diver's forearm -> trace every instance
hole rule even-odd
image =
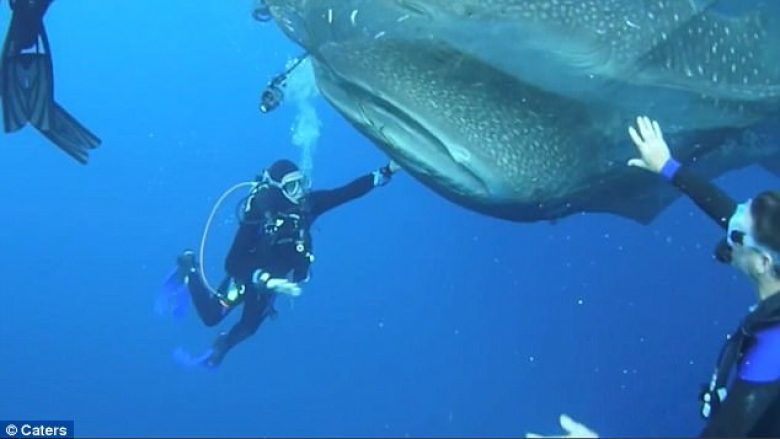
[[[672,170],[663,173],[666,178],[693,201],[700,209],[716,222],[719,226],[725,230],[728,228],[728,223],[736,208],[736,202],[723,191],[713,184],[702,178],[686,167],[673,163],[666,164],[665,169],[673,168]]]

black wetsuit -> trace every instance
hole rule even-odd
[[[214,363],[219,363],[228,350],[255,333],[264,320],[275,313],[273,306],[276,295],[265,289],[260,289],[253,284],[252,277],[256,270],[261,270],[270,274],[272,278],[286,278],[298,283],[308,278],[312,245],[310,228],[319,216],[332,209],[366,194],[375,187],[373,174],[368,174],[338,189],[313,191],[301,205],[293,205],[277,189],[269,187],[261,190],[251,199],[249,208],[237,233],[225,262],[225,268],[229,277],[220,288],[224,288],[231,279],[246,288],[242,298],[244,308],[240,321],[226,334],[220,337],[215,346]],[[192,276],[189,287],[198,314],[207,326],[214,326],[221,322],[233,307],[227,307],[203,285],[199,276]],[[300,219],[292,220],[290,215],[296,215]],[[281,220],[281,226],[276,227],[277,220]]]
[[[773,363],[769,366],[777,371],[775,375],[762,380],[744,379],[743,374],[739,372],[734,379],[723,402],[716,406],[700,436],[705,437],[780,437],[780,369],[778,369],[777,355],[763,355]],[[758,343],[767,343],[759,335],[780,329],[780,293],[765,300],[745,317],[739,328],[724,346],[719,363],[719,369],[723,379],[728,381],[733,369],[744,369],[749,366],[746,362],[759,347]],[[723,229],[727,231],[729,220],[736,210],[738,204],[720,189],[682,166],[673,176],[672,183],[687,195],[709,216]],[[774,336],[768,349],[780,349],[777,343],[778,338]]]

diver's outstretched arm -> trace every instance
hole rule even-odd
[[[697,175],[685,166],[680,165],[677,170],[672,176],[671,182],[691,199],[695,204],[721,227],[724,231],[728,229],[728,224],[729,220],[736,211],[737,205],[733,199],[713,184]]]
[[[315,218],[324,213],[334,208],[365,195],[378,186],[383,186],[390,182],[392,176],[399,168],[393,161],[391,163],[369,174],[363,176],[342,187],[330,190],[326,190],[314,191],[311,196],[311,209],[312,217]]]
[[[312,216],[316,218],[320,215],[334,208],[365,195],[374,189],[374,178],[372,174],[367,174],[341,187],[335,189],[314,191],[311,195],[311,208]]]
[[[642,157],[629,160],[628,164],[662,175],[684,193],[724,230],[728,228],[729,220],[736,210],[737,204],[731,197],[708,181],[700,177],[675,160],[671,155],[670,150],[664,138],[659,123],[641,115],[637,120],[638,132],[633,126],[629,127],[629,133]]]

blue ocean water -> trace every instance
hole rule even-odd
[[[390,185],[322,218],[315,227],[316,260],[313,277],[302,298],[279,300],[279,319],[265,323],[254,337],[235,349],[217,372],[181,369],[172,358],[176,346],[204,350],[235,318],[216,328],[205,328],[191,311],[184,320],[160,319],[153,313],[155,295],[181,249],[197,246],[210,208],[226,187],[250,179],[278,157],[300,157],[289,132],[297,114],[291,105],[264,116],[257,111],[258,91],[299,51],[274,27],[260,25],[250,17],[250,3],[215,0],[154,2],[56,1],[46,19],[54,55],[57,101],[104,140],[87,167],[78,166],[32,129],[1,137],[0,271],[4,305],[0,314],[1,381],[0,419],[73,419],[78,437],[426,436],[522,436],[525,432],[556,433],[558,414],[567,413],[604,435],[691,436],[701,428],[696,395],[709,376],[721,343],[754,300],[749,282],[713,261],[710,254],[721,233],[688,200],[680,199],[649,227],[605,215],[580,215],[552,224],[515,224],[484,217],[450,204],[401,172]],[[323,123],[314,161],[314,182],[319,187],[335,187],[386,163],[386,158],[321,100],[315,105]],[[777,178],[754,166],[719,178],[716,182],[740,200],[778,184]],[[212,233],[206,263],[212,278],[219,277],[222,257],[237,226],[231,216],[239,195],[230,199]],[[3,4],[0,23],[10,15]]]

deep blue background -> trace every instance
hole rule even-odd
[[[700,427],[696,399],[700,384],[708,378],[720,344],[754,299],[748,283],[709,257],[720,232],[687,200],[680,199],[649,227],[605,215],[582,215],[552,224],[518,225],[480,216],[446,202],[403,173],[391,185],[322,218],[315,228],[317,255],[314,276],[301,299],[279,301],[280,319],[265,324],[255,337],[232,352],[218,372],[180,369],[171,354],[179,344],[194,351],[206,348],[218,331],[204,327],[191,312],[183,321],[157,319],[152,310],[155,295],[181,249],[196,246],[212,204],[225,188],[252,177],[275,158],[300,156],[289,140],[295,110],[291,105],[264,117],[256,110],[259,91],[290,57],[300,53],[274,26],[262,26],[250,18],[250,2],[217,0],[136,1],[56,1],[46,19],[55,59],[57,100],[104,140],[87,167],[82,168],[31,129],[0,137],[3,158],[0,176],[0,275],[3,299],[0,314],[0,418],[74,419],[78,436],[522,436],[525,432],[556,433],[558,413],[567,413],[605,435],[695,435]],[[323,129],[315,160],[315,182],[319,187],[337,186],[386,162],[380,153],[320,100]],[[779,182],[759,168],[748,168],[717,180],[740,200]],[[236,226],[230,215],[238,196],[231,198],[210,241],[208,265],[214,278]],[[0,21],[7,23],[7,5],[3,5]]]

